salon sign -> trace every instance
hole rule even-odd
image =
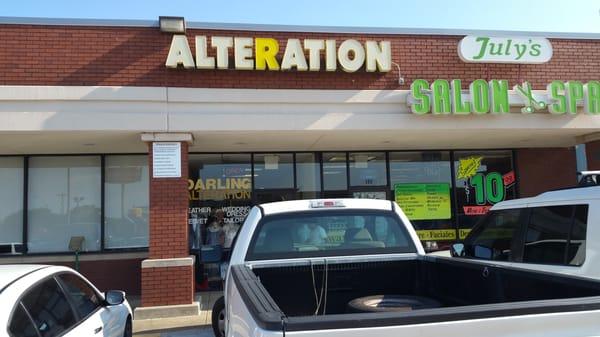
[[[464,62],[479,63],[507,63],[538,64],[548,62],[552,58],[553,52],[552,45],[548,39],[536,37],[503,37],[481,36],[466,36],[459,42],[458,49],[458,55]]]
[[[562,81],[556,80],[548,83],[545,90],[533,90],[529,81],[514,85],[511,89],[507,80],[486,80],[478,79],[468,84],[468,90],[463,90],[463,84],[460,79],[454,79],[449,81],[445,79],[437,79],[430,83],[423,79],[417,79],[411,84],[407,99],[412,114],[423,115],[429,114],[438,115],[469,115],[502,114],[509,113],[517,107],[523,115],[538,112],[548,112],[554,115],[571,115],[581,112],[592,115],[600,115],[600,81],[594,80],[586,82],[576,81]]]

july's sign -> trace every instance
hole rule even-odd
[[[459,42],[458,49],[459,57],[465,62],[494,63],[513,63],[536,64],[548,62],[551,58],[553,54],[552,45],[548,39],[536,37],[501,37],[479,36],[466,36]]]

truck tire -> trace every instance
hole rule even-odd
[[[215,337],[225,337],[225,306],[224,297],[220,297],[213,306],[212,311],[212,326]]]
[[[348,303],[348,311],[352,313],[379,312],[393,312],[410,311],[422,309],[437,308],[441,306],[439,302],[433,299],[421,296],[401,295],[376,295],[372,296],[368,296],[355,299]]]

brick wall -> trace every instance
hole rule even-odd
[[[185,304],[191,303],[191,295],[193,295],[194,286],[193,275],[193,269],[189,266],[183,266],[181,267],[151,268],[146,268],[142,269],[142,278],[144,281],[142,284],[142,307],[155,306]]]
[[[80,261],[79,272],[97,287],[100,291],[115,290],[123,290],[129,295],[141,295],[140,267],[142,258],[132,258],[130,259],[84,260]],[[38,259],[34,262],[29,262],[25,259],[22,263],[30,263],[65,266],[75,269],[75,262],[69,262],[52,260],[51,256],[46,260],[40,260]],[[5,261],[0,260],[0,265]]]
[[[189,204],[187,189],[188,165],[188,143],[181,143],[182,151],[181,158],[182,162],[181,166],[182,174],[182,178],[170,178],[150,179],[150,207],[149,258],[153,259],[187,257],[189,253],[187,217]],[[152,172],[152,145],[150,142],[149,147],[149,172]]]
[[[457,78],[462,79],[465,86],[474,79],[508,79],[511,85],[526,80],[531,82],[538,89],[543,89],[550,80],[599,80],[600,73],[600,40],[577,40],[551,39],[555,54],[550,62],[538,65],[484,64],[463,63],[457,55],[457,45],[462,36],[343,34],[229,31],[188,29],[187,34],[193,53],[195,49],[193,39],[194,35],[223,36],[271,37],[279,39],[280,47],[279,60],[282,56],[287,38],[335,39],[339,41],[352,38],[359,40],[389,40],[392,44],[392,60],[398,63],[406,80],[406,85],[398,86],[396,70],[386,73],[367,73],[361,70],[355,73],[346,73],[340,70],[333,73],[326,72],[205,70],[168,69],[164,66],[172,35],[160,32],[157,28],[97,27],[19,25],[0,25],[0,85],[90,85],[208,87],[232,88],[395,89],[408,89],[411,82],[418,77],[430,80],[441,78],[450,79]],[[233,52],[230,50],[230,64],[233,64]],[[213,48],[209,48],[209,56],[214,54]]]
[[[156,178],[150,177],[149,257],[149,259],[158,259],[181,258],[189,257],[188,222],[188,209],[189,203],[187,189],[188,167],[188,143],[181,142],[181,178]],[[142,306],[160,306],[192,303],[194,291],[194,270],[192,265],[185,266],[170,266],[141,268],[142,287]],[[152,158],[153,154],[152,143],[149,143],[149,172],[153,171]]]
[[[516,150],[516,162],[519,180],[519,191],[521,197],[530,197],[549,190],[575,186],[576,182],[576,167],[575,150],[572,148],[553,148],[531,149],[520,149]]]

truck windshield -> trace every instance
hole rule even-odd
[[[395,213],[383,211],[323,210],[321,211],[303,212],[266,216],[258,225],[249,247],[247,260],[258,260],[330,256],[359,255],[389,253],[415,253],[416,249],[404,225]]]

